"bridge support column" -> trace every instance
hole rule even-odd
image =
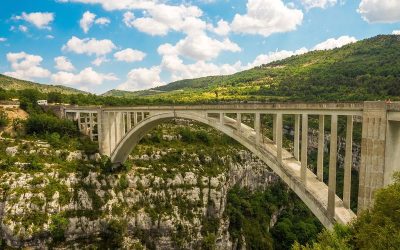
[[[220,123],[222,125],[224,125],[224,118],[225,114],[223,113],[219,113]]]
[[[338,116],[336,115],[332,115],[331,118],[331,133],[330,150],[329,171],[328,193],[328,213],[331,218],[334,218],[335,212],[335,207],[336,185],[336,178],[337,156],[337,128]]]
[[[353,137],[353,116],[347,116],[346,140],[346,148],[344,164],[344,180],[343,195],[343,199],[344,207],[345,207],[349,209],[350,207],[351,193],[351,177],[352,165],[352,161],[353,153],[352,155]]]
[[[307,154],[308,152],[308,116],[307,114],[303,114],[302,117],[302,132],[301,151],[301,179],[304,184],[305,186],[306,184],[306,179],[308,160]]]
[[[276,139],[277,133],[276,135],[277,129],[276,130],[277,125],[276,123],[277,121],[277,115],[275,114],[273,114],[273,142],[276,143]]]
[[[324,146],[325,140],[325,135],[324,131],[325,125],[325,117],[324,115],[320,115],[319,118],[319,126],[318,143],[318,147],[317,166],[317,174],[318,180],[323,181],[324,154],[324,150],[325,144]]]
[[[131,112],[127,112],[127,132],[131,130],[132,126],[132,121]]]
[[[294,157],[298,160],[300,160],[300,115],[295,115],[294,135]]]
[[[254,124],[255,134],[255,143],[258,144],[260,143],[261,138],[260,127],[261,123],[260,118],[260,113],[255,113],[255,120]]]
[[[276,115],[276,138],[277,154],[277,158],[279,163],[282,164],[282,114],[280,113]]]
[[[240,131],[241,129],[241,125],[242,121],[241,117],[241,113],[237,113],[237,119],[236,124],[237,122],[236,127],[237,125],[237,131]]]
[[[110,156],[111,155],[110,144],[110,132],[109,113],[107,112],[99,111],[100,116],[99,114],[98,120],[99,124],[98,130],[99,128],[99,143],[100,153],[104,155]]]
[[[387,117],[386,102],[364,102],[363,121],[362,137],[361,160],[359,175],[358,213],[363,210],[372,206],[375,191],[384,186],[386,143]]]

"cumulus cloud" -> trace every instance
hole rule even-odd
[[[328,50],[341,47],[348,44],[357,42],[357,39],[353,37],[347,36],[342,36],[336,39],[334,38],[331,38],[321,43],[317,44],[314,48],[314,50]]]
[[[228,35],[231,30],[229,23],[221,19],[222,20],[219,20],[216,27],[210,24],[209,23],[207,29],[214,33],[221,36],[225,36]]]
[[[0,42],[4,42],[7,41],[7,38],[1,37],[0,38]]]
[[[270,52],[267,54],[262,54],[257,56],[255,60],[251,63],[248,64],[246,68],[251,68],[265,64],[267,64],[275,61],[282,60],[291,56],[304,54],[308,52],[308,49],[303,47],[303,48],[293,51],[283,50],[274,52]]]
[[[41,67],[40,65],[43,60],[42,56],[28,54],[24,52],[17,53],[7,53],[7,59],[10,64],[11,62],[11,67],[13,71],[3,73],[6,75],[17,78],[27,80],[31,80],[34,78],[45,78],[50,76],[50,71]]]
[[[77,37],[73,36],[62,48],[63,51],[68,51],[73,52],[77,54],[85,54],[90,55],[103,56],[113,51],[116,47],[114,43],[110,40],[106,39],[102,40],[98,40],[94,38],[90,38],[80,39]]]
[[[193,35],[189,35],[180,41],[174,46],[170,44],[165,44],[161,45],[158,49],[159,54],[164,55],[168,54],[171,55],[178,55],[187,57],[196,60],[210,60],[216,58],[223,51],[238,52],[242,49],[235,43],[231,41],[227,38],[221,41],[211,38],[204,33],[200,33]]]
[[[232,31],[239,33],[256,34],[261,35],[266,37],[274,33],[286,32],[295,30],[302,22],[303,18],[303,14],[301,10],[290,8],[281,1],[283,0],[248,0],[247,5],[247,13],[243,15],[236,14],[231,24]]]
[[[332,6],[334,6],[337,2],[337,0],[301,0],[302,4],[304,5],[306,9],[317,8],[326,8]]]
[[[400,21],[400,1],[396,0],[361,0],[358,10],[357,10],[361,15],[364,20],[371,23],[392,23]]]
[[[136,17],[133,13],[128,11],[124,15],[124,23],[129,27],[135,27],[140,31],[152,35],[166,35],[170,31],[181,31],[186,33],[190,33],[194,31],[206,29],[206,23],[199,18],[204,13],[196,6],[189,6],[181,5],[175,6],[163,4],[156,4],[145,10],[143,17]]]
[[[109,19],[104,17],[98,18],[96,20],[96,14],[89,12],[91,11],[86,11],[80,20],[80,26],[84,32],[85,33],[87,33],[93,25],[94,24],[102,25],[106,25],[110,23],[110,21]]]
[[[400,30],[395,30],[391,33],[394,35],[400,35]]]
[[[21,32],[27,32],[28,30],[28,28],[27,27],[23,25],[19,25],[18,28]]]
[[[60,71],[52,75],[51,78],[52,82],[55,83],[65,85],[78,85],[79,87],[83,87],[97,85],[101,85],[105,81],[114,81],[119,79],[113,74],[105,74],[96,72],[93,68],[88,67],[76,74],[70,73],[71,72]]]
[[[99,18],[98,18],[95,20],[95,24],[102,25],[107,25],[111,23],[110,19],[103,17]]]
[[[71,71],[75,70],[75,68],[71,62],[64,56],[61,56],[54,58],[55,66],[55,68],[61,71]]]
[[[160,76],[161,70],[162,69],[158,66],[153,66],[155,67],[147,68],[139,68],[133,69],[128,73],[127,77],[127,81],[117,87],[117,89],[124,90],[141,90],[150,88],[158,86],[164,84],[161,80]]]
[[[98,57],[91,62],[93,65],[98,66],[102,65],[104,63],[110,61],[104,56],[100,56],[102,57]]]
[[[162,61],[161,66],[163,70],[169,72],[171,75],[171,81],[174,81],[183,79],[187,79],[206,76],[217,75],[223,75],[232,74],[237,72],[243,68],[240,61],[233,64],[225,64],[219,65],[212,63],[208,63],[204,61],[198,61],[194,63],[190,64],[184,64],[182,60],[178,56],[174,55],[164,55]]]
[[[145,58],[146,54],[143,52],[138,50],[134,50],[130,48],[127,49],[119,51],[114,54],[114,58],[119,61],[130,62],[141,61]]]
[[[36,12],[27,14],[27,13],[24,12],[20,15],[22,16],[16,16],[15,19],[18,20],[23,20],[30,23],[36,27],[40,29],[51,29],[50,24],[54,19],[54,13],[44,12]]]
[[[138,9],[145,9],[155,5],[157,3],[161,1],[155,0],[103,0],[58,0],[58,2],[65,2],[63,3],[71,2],[89,4],[100,4],[105,10],[110,11],[117,10]]]

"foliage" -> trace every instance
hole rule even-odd
[[[65,240],[65,230],[67,229],[69,222],[67,218],[60,214],[56,214],[52,216],[51,217],[50,232],[53,239],[53,242],[60,242]]]
[[[0,110],[0,128],[3,128],[7,126],[9,122],[8,116],[7,116],[6,112],[5,112],[2,110]]]
[[[44,135],[47,133],[51,134],[56,133],[65,135],[70,136],[75,136],[79,135],[79,131],[76,124],[70,120],[64,119],[60,119],[52,115],[47,114],[43,113],[44,114],[34,114],[29,117],[26,123],[26,129],[28,134],[35,134]]]
[[[267,188],[264,192],[260,190],[253,193],[245,189],[241,189],[236,186],[228,193],[228,202],[226,212],[230,219],[229,230],[232,237],[238,241],[239,247],[243,244],[241,236],[244,235],[247,249],[288,249],[297,240],[303,242],[307,242],[314,239],[315,235],[320,231],[322,226],[301,201],[286,189],[284,184],[278,183]],[[275,227],[269,228],[271,216],[277,213],[281,213]],[[287,208],[282,211],[277,210],[281,207]]]
[[[122,246],[123,238],[125,234],[127,229],[127,225],[126,222],[113,219],[105,223],[104,227],[101,234],[101,237],[104,243],[104,248],[107,249],[114,249],[119,248]]]
[[[295,244],[293,248],[297,250],[316,249],[314,250],[325,249],[369,249],[373,250],[378,249],[397,249],[400,245],[400,175],[399,173],[394,176],[395,183],[376,192],[374,206],[369,210],[364,210],[350,226],[342,226],[336,225],[333,231],[325,230],[320,234],[315,242],[309,245],[303,246],[299,244]]]

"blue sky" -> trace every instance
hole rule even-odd
[[[181,79],[220,74],[229,74],[293,55],[305,53],[311,50],[322,49],[330,49],[380,34],[400,34],[400,0],[272,0],[195,0],[189,1],[175,0],[171,1],[151,0],[1,0],[0,15],[0,72],[15,77],[43,83],[59,84],[77,88],[95,93],[102,93],[111,89],[137,90],[149,88]]]

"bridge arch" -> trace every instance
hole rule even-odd
[[[310,209],[325,227],[332,228],[335,222],[346,224],[352,220],[355,216],[353,212],[343,206],[343,201],[337,196],[335,196],[335,212],[334,217],[330,216],[327,210],[328,198],[328,186],[324,183],[318,180],[316,176],[311,170],[307,169],[306,177],[307,179],[306,186],[301,179],[301,163],[294,158],[289,152],[283,149],[282,154],[285,156],[282,161],[278,161],[276,147],[270,145],[254,143],[255,133],[253,129],[241,123],[241,129],[239,130],[225,124],[236,121],[224,116],[222,122],[215,119],[211,119],[207,117],[207,113],[200,112],[178,111],[171,112],[164,112],[151,115],[147,118],[140,122],[128,132],[123,137],[112,152],[110,157],[113,164],[120,164],[125,162],[132,150],[147,133],[158,125],[175,118],[181,118],[196,121],[208,125],[234,139],[250,151],[256,155],[282,179],[300,198]]]

